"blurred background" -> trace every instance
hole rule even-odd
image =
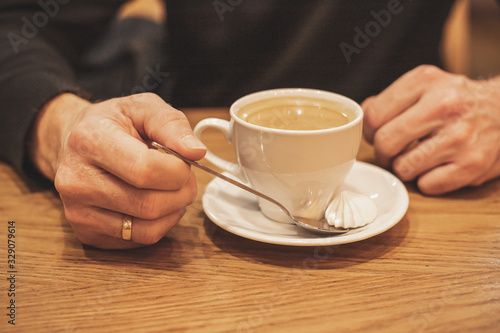
[[[472,78],[480,78],[484,79],[500,74],[500,5],[498,0],[457,0],[448,20],[443,37],[442,50],[447,69],[452,72],[465,74]]]

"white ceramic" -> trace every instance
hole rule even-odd
[[[377,210],[375,205],[371,199],[362,194],[355,192],[345,190],[339,192],[333,199],[328,206],[325,213],[325,218],[329,224],[337,228],[341,228],[348,229],[361,227],[373,221],[377,215]]]
[[[376,166],[361,162],[356,162],[340,189],[356,192],[367,196],[374,202],[377,208],[378,215],[372,223],[358,229],[353,229],[344,234],[329,236],[322,236],[311,233],[298,227],[291,222],[284,223],[272,220],[263,215],[258,206],[255,196],[235,186],[217,178],[210,182],[206,189],[202,200],[205,213],[215,224],[232,233],[245,238],[267,243],[296,246],[322,246],[349,243],[366,239],[382,233],[397,224],[403,217],[407,210],[409,202],[408,192],[400,180],[390,173]]]
[[[323,218],[326,207],[352,167],[361,142],[363,112],[360,106],[349,98],[330,92],[306,89],[279,89],[260,92],[248,95],[236,101],[230,108],[231,122],[220,119],[211,118],[203,120],[195,127],[194,132],[199,138],[206,128],[215,128],[223,132],[228,142],[233,143],[239,164],[229,162],[218,157],[209,151],[205,158],[225,171],[248,183],[252,187],[282,203],[293,215],[317,219]],[[236,116],[241,107],[263,99],[288,96],[297,96],[322,99],[338,102],[352,110],[355,115],[355,119],[343,126],[328,129],[305,131],[273,129],[250,124]],[[259,206],[263,213],[271,219],[279,221],[289,221],[288,217],[275,205],[259,197]]]

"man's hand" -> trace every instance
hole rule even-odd
[[[362,105],[365,112],[364,127],[364,135],[367,141],[373,144],[380,164],[386,167],[392,166],[395,173],[404,180],[418,179],[417,184],[421,191],[427,194],[440,194],[470,185],[477,186],[500,175],[500,76],[489,80],[475,81],[462,76],[450,74],[432,66],[421,66],[404,75],[380,94],[364,101]]]
[[[193,134],[187,119],[182,112],[175,110],[155,94],[143,94],[109,100],[98,104],[92,104],[74,95],[64,94],[49,102],[39,114],[33,134],[31,154],[32,159],[45,176],[53,180],[63,202],[66,217],[72,226],[77,236],[83,243],[102,248],[130,248],[156,243],[180,220],[187,206],[195,200],[197,192],[196,179],[190,167],[178,158],[148,148],[147,141],[153,140],[171,148],[190,159],[197,160],[204,156],[206,148]],[[122,241],[121,236],[123,213],[133,217],[132,242]]]

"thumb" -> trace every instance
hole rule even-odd
[[[206,147],[194,134],[188,120],[182,111],[177,110],[162,100],[159,96],[149,93],[145,93],[126,97],[121,99],[120,104],[122,111],[128,118],[132,120],[134,126],[141,136],[157,142],[176,151],[186,157],[195,160],[201,159],[206,154]]]

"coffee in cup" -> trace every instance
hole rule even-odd
[[[339,102],[305,97],[281,97],[262,100],[245,106],[240,109],[237,116],[243,120],[258,126],[287,130],[318,130],[331,128],[345,125],[356,118],[356,116],[351,109]]]

